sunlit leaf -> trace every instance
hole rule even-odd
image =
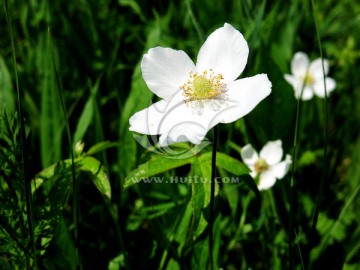
[[[108,176],[106,172],[105,171],[105,167],[96,159],[92,157],[88,156],[87,156],[82,159],[81,164],[80,170],[90,172],[92,175],[94,184],[103,195],[110,199],[111,197],[111,188]]]
[[[90,147],[90,148],[87,152],[88,155],[93,155],[99,152],[106,150],[106,149],[119,146],[119,144],[118,142],[114,142],[104,141],[105,142],[100,142]]]
[[[165,172],[178,167],[191,163],[193,160],[193,158],[181,159],[169,159],[165,157],[161,156],[154,156],[150,160],[141,165],[136,169],[128,174],[123,185],[123,189],[125,189],[132,185],[141,181],[142,180],[160,173]]]

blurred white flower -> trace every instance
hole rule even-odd
[[[291,63],[291,69],[292,75],[288,74],[284,75],[286,81],[291,84],[295,91],[296,98],[300,97],[302,89],[303,87],[302,100],[310,100],[314,95],[314,94],[321,98],[325,98],[324,81],[324,77],[322,67],[322,63],[321,58],[319,58],[310,63],[308,56],[302,52],[297,52],[294,56]],[[328,94],[334,90],[336,86],[335,80],[329,77],[325,77],[326,88]],[[329,65],[328,60],[324,59],[324,67],[325,75],[327,75],[329,71]]]
[[[244,69],[247,62],[249,49],[243,35],[229,24],[225,23],[223,27],[216,30],[209,36],[201,48],[198,54],[196,66],[184,51],[160,47],[152,48],[144,56],[141,63],[142,75],[147,85],[152,92],[162,99],[143,110],[134,114],[130,119],[130,130],[138,133],[150,135],[160,135],[159,146],[166,146],[172,143],[189,141],[195,144],[200,144],[209,130],[219,123],[228,123],[233,122],[247,114],[262,100],[271,93],[271,83],[266,74],[262,74],[247,78],[236,80]]]
[[[262,149],[258,155],[257,151],[249,144],[243,147],[241,151],[241,156],[244,162],[251,170],[250,174],[254,179],[258,174],[259,176],[258,190],[263,190],[271,188],[275,183],[277,179],[282,179],[286,174],[288,172],[289,166],[292,163],[290,155],[286,155],[285,160],[281,161],[283,154],[282,143],[281,140],[269,141]]]

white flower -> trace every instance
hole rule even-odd
[[[269,141],[262,149],[258,155],[255,149],[249,144],[243,147],[241,151],[241,156],[244,162],[251,170],[250,174],[254,179],[258,174],[259,176],[258,190],[263,190],[271,188],[275,183],[277,179],[282,179],[286,174],[288,172],[289,166],[292,163],[290,155],[286,155],[285,160],[281,162],[283,154],[282,143],[280,139],[275,141]]]
[[[158,47],[150,49],[144,56],[141,63],[142,75],[147,85],[152,92],[163,99],[145,109],[134,114],[130,119],[130,130],[136,132],[149,135],[160,135],[159,146],[166,146],[172,143],[188,141],[199,145],[209,130],[219,123],[228,123],[233,122],[247,114],[262,100],[271,93],[271,83],[266,74],[262,74],[247,78],[236,80],[244,69],[247,62],[249,49],[247,43],[241,33],[227,23],[222,27],[216,30],[209,36],[201,48],[198,54],[196,66],[184,51]]]
[[[308,56],[302,52],[297,52],[294,56],[291,63],[291,69],[292,75],[288,74],[284,75],[286,81],[294,87],[296,99],[300,97],[302,89],[303,87],[302,100],[310,100],[314,94],[321,98],[325,98],[324,80],[324,76],[322,68],[322,63],[321,58],[319,58],[310,63]],[[325,77],[326,89],[328,94],[334,90],[336,86],[335,80],[329,77]],[[329,71],[329,65],[328,60],[324,59],[324,67],[325,75],[327,75]]]

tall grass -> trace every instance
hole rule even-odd
[[[16,51],[14,41],[11,16],[9,12],[9,6],[7,0],[4,0],[4,6],[6,18],[11,45],[12,57],[14,68],[15,81],[16,85],[17,97],[17,106],[20,122],[21,143],[22,147],[22,167],[24,178],[24,186],[26,202],[26,211],[28,227],[30,238],[31,252],[34,265],[34,268],[37,269],[37,250],[35,245],[34,230],[35,224],[34,224],[32,199],[31,184],[29,165],[29,161],[28,159],[29,155],[25,125],[22,99],[24,94],[20,90],[16,57]],[[30,268],[30,261],[28,257],[27,262],[27,268],[31,269]],[[28,254],[26,251],[26,257]]]
[[[356,269],[360,264],[356,255],[360,252],[359,185],[359,125],[360,80],[356,69],[360,61],[359,3],[353,0],[333,1],[198,1],[85,1],[5,0],[0,15],[0,35],[0,107],[5,99],[17,102],[22,149],[21,153],[23,177],[20,187],[7,163],[0,164],[0,269],[20,269],[19,260],[24,259],[28,268],[61,269],[206,269],[212,261],[215,269]],[[248,42],[250,52],[246,68],[240,78],[266,73],[273,85],[271,95],[258,105],[249,115],[235,123],[221,126],[215,152],[208,146],[187,160],[172,160],[144,149],[128,129],[130,116],[159,99],[150,92],[142,77],[140,62],[142,57],[150,48],[160,46],[186,51],[194,61],[205,37],[226,22],[230,23],[242,33]],[[293,88],[284,80],[284,74],[290,72],[291,58],[296,51],[304,51],[314,59],[320,57],[330,60],[330,76],[338,82],[335,91],[322,100],[316,97],[308,101],[295,100]],[[284,154],[293,153],[292,171],[271,189],[260,193],[241,160],[240,150],[249,142],[259,151],[269,140],[282,140]],[[216,174],[223,179],[239,177],[238,184],[224,182],[211,191],[210,185],[184,183],[130,183],[128,177],[136,175],[169,179],[199,175],[210,178],[215,175],[212,157],[216,155],[217,164]],[[0,151],[11,145],[1,125],[0,132]],[[74,154],[74,144],[81,139],[86,143],[83,152]],[[7,202],[12,202],[18,198],[18,209],[9,209]],[[189,144],[178,144],[176,149],[191,149]],[[209,133],[207,137],[215,143],[216,136]],[[2,160],[12,160],[13,156],[6,154]],[[16,196],[7,197],[11,188]],[[29,232],[24,238],[22,231]],[[11,95],[16,89],[17,97]]]

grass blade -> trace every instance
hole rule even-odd
[[[75,226],[74,231],[75,245],[76,269],[81,269],[80,259],[79,254],[79,238],[78,234],[79,222],[79,211],[78,184],[76,178],[75,170],[74,153],[73,145],[71,137],[70,129],[64,99],[62,93],[62,88],[59,76],[56,67],[52,50],[51,35],[50,27],[48,30],[50,49],[51,57],[54,71],[56,79],[58,91],[62,109],[63,114],[66,126],[67,135],[70,148],[71,159],[72,165],[72,176],[73,198],[73,210],[74,222]]]
[[[16,82],[17,99],[20,122],[20,127],[22,150],[23,167],[24,177],[24,182],[26,202],[26,209],[27,219],[30,237],[30,244],[32,248],[33,259],[35,268],[37,268],[37,253],[35,244],[34,231],[34,224],[32,204],[31,181],[29,174],[28,153],[28,148],[27,144],[24,117],[22,102],[22,94],[20,90],[17,69],[16,55],[11,19],[8,7],[8,3],[7,0],[4,0],[4,5],[9,34],[11,45],[14,67],[15,80]],[[26,266],[30,267],[29,265]]]
[[[311,234],[311,238],[315,234],[316,228],[317,223],[322,200],[324,188],[324,184],[327,176],[327,156],[328,136],[327,132],[328,128],[328,118],[327,91],[326,84],[325,80],[326,76],[325,72],[323,55],[320,36],[318,23],[316,15],[316,9],[314,1],[312,0],[312,11],[314,19],[316,30],[318,44],[319,48],[320,56],[322,60],[322,66],[325,96],[324,94],[324,135],[323,133],[324,138],[323,159],[323,164],[322,168],[323,172],[319,187],[319,191],[316,204],[312,222]]]

